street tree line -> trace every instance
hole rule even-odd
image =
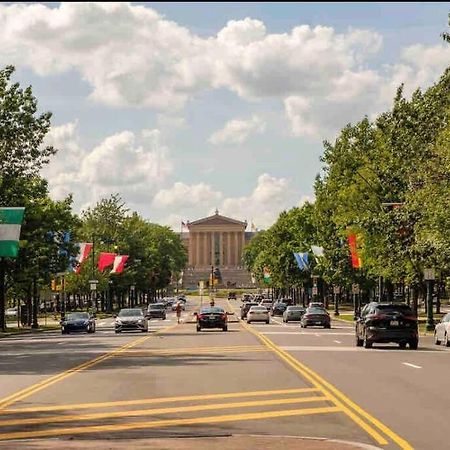
[[[33,307],[36,316],[40,292],[50,289],[52,279],[67,271],[70,259],[77,255],[77,242],[95,242],[95,253],[83,266],[79,275],[67,273],[65,277],[65,291],[74,298],[89,295],[89,280],[93,277],[99,281],[98,290],[100,296],[108,292],[122,299],[131,285],[136,286],[135,300],[140,293],[154,294],[156,290],[166,288],[171,281],[175,279],[186,263],[186,255],[179,236],[169,228],[152,223],[126,207],[117,193],[100,200],[95,206],[84,211],[79,215],[74,212],[72,194],[60,201],[50,198],[48,182],[41,174],[41,170],[58,150],[45,144],[45,137],[50,130],[52,116],[50,112],[39,113],[37,101],[30,86],[24,89],[12,81],[14,67],[8,66],[0,71],[0,207],[26,207],[21,231],[19,255],[17,259],[0,258],[0,273],[4,274],[4,288],[0,294],[0,328],[4,328],[4,307],[12,301],[20,301],[28,305],[29,313]],[[96,269],[98,257],[103,250],[129,255],[128,266],[122,274],[114,276],[108,275],[109,269],[102,274]],[[70,238],[62,250],[60,241],[52,236],[64,234]]]
[[[264,266],[270,270],[272,287],[285,290],[294,287],[311,287],[311,275],[318,275],[322,281],[321,292],[330,292],[332,286],[340,286],[348,294],[355,283],[361,287],[365,301],[382,294],[382,298],[393,300],[395,292],[406,293],[416,307],[418,298],[425,292],[424,269],[429,268],[435,269],[437,279],[444,283],[450,275],[450,69],[446,69],[437,83],[424,91],[417,89],[409,99],[404,97],[403,86],[399,87],[391,108],[371,121],[366,117],[354,124],[347,124],[333,142],[324,142],[323,167],[314,184],[315,201],[282,213],[274,225],[256,236],[245,249],[244,260],[246,266],[262,283]],[[355,235],[362,267],[357,269],[352,268],[348,240],[348,235]],[[292,252],[310,252],[311,271],[299,271]],[[323,246],[325,256],[315,259],[311,252],[311,245]]]

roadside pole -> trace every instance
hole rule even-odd
[[[0,258],[0,331],[6,332],[5,302],[5,267],[5,260],[4,258]],[[19,312],[19,307],[18,309],[18,314]]]

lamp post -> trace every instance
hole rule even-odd
[[[339,303],[338,303],[340,291],[340,287],[338,286],[334,286],[333,290],[334,296],[334,305],[335,309],[334,314],[335,316],[339,316],[340,315],[339,310]]]
[[[435,274],[434,269],[430,268],[424,270],[424,278],[427,284],[427,314],[426,331],[433,331],[435,327],[434,328],[433,309],[433,285],[435,278]]]
[[[312,275],[313,283],[312,293],[312,297],[313,301],[317,301],[318,297],[318,282],[319,276],[317,275]]]

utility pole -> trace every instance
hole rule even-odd
[[[6,274],[5,267],[6,263],[4,258],[0,258],[0,331],[6,331],[5,305],[6,301],[5,288],[5,278]]]

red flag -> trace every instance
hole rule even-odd
[[[109,266],[113,264],[116,256],[118,256],[114,253],[110,253],[102,252],[99,257],[98,263],[98,267],[99,271],[103,272],[104,269]]]
[[[351,234],[348,236],[348,240],[350,249],[352,265],[353,268],[360,268],[362,267],[361,260],[358,254],[357,243],[357,238],[356,234]]]
[[[112,274],[121,273],[123,272],[125,263],[129,257],[129,255],[116,255],[113,264],[113,268],[110,273]]]
[[[80,243],[79,246],[79,252],[76,258],[77,262],[77,265],[75,271],[78,275],[81,269],[81,265],[88,257],[92,249],[93,245],[92,243]]]

